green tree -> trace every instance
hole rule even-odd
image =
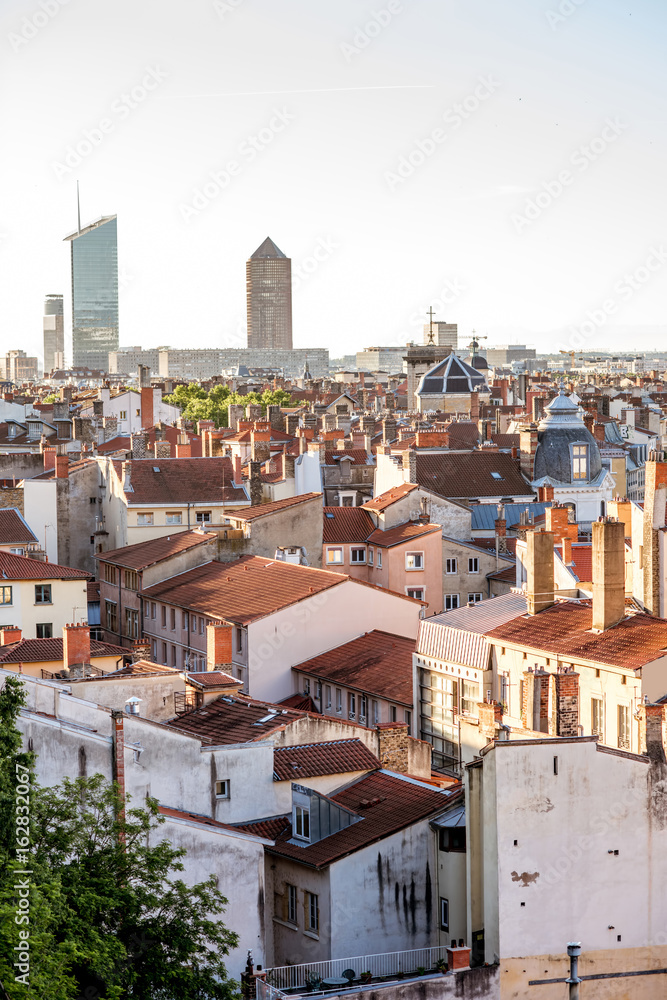
[[[225,385],[216,385],[208,392],[194,382],[184,386],[178,386],[172,395],[164,398],[166,402],[179,406],[184,417],[193,421],[212,419],[217,427],[228,427],[228,409],[231,404],[243,405],[258,404],[262,406],[262,413],[266,414],[267,405],[276,405],[290,407],[301,405],[299,401],[295,401],[290,393],[283,389],[273,390],[266,389],[261,393],[251,392],[245,395],[234,393]]]
[[[82,996],[95,1000],[149,1000],[231,1000],[239,995],[237,984],[228,978],[223,958],[238,940],[219,918],[228,902],[216,886],[215,876],[192,887],[177,877],[185,852],[155,837],[162,819],[155,801],[148,798],[143,808],[121,802],[117,787],[98,775],[90,778],[67,779],[57,788],[31,787],[30,865],[18,864],[11,842],[3,839],[0,854],[0,980],[10,1000],[73,1000]],[[14,824],[13,797],[4,796],[5,784],[12,785],[12,767],[18,754],[16,719],[21,703],[20,683],[11,678],[0,693],[2,821],[4,831]],[[15,922],[17,869],[30,868],[30,985],[15,982],[13,964],[19,929]],[[34,766],[26,754],[20,765]]]

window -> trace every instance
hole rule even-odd
[[[211,523],[211,511],[197,511],[196,514],[196,523],[201,524],[207,524]]]
[[[135,415],[136,417],[140,417],[141,415],[141,410],[139,409],[135,409]]]
[[[25,555],[25,549],[22,547],[12,547],[10,550],[11,553],[17,555]]]
[[[319,918],[318,895],[310,892],[305,892],[306,902],[306,918],[308,930],[316,934],[319,929]]]
[[[509,698],[510,678],[508,673],[502,673],[499,678],[500,684],[500,701],[504,708],[503,707],[504,712],[509,713],[509,706],[508,702]]]
[[[351,564],[364,564],[366,561],[366,552],[365,548],[353,547],[351,550]]]
[[[177,525],[182,523],[182,511],[167,511],[165,517],[165,524],[170,525]]]
[[[466,829],[463,827],[443,828],[439,830],[439,850],[443,852],[453,852],[464,853],[466,850]]]
[[[371,548],[369,548],[368,553],[368,564],[373,567],[374,559],[374,550]]]
[[[40,584],[35,586],[35,604],[52,604],[52,589],[51,585]]]
[[[449,931],[449,900],[443,897],[440,897],[440,926],[442,930]]]
[[[241,628],[236,628],[236,653],[242,653],[243,649],[243,632]]]
[[[132,639],[139,639],[139,630],[138,611],[127,608],[125,610],[125,635]]]
[[[155,602],[151,602],[151,617],[154,621],[156,618],[156,604]]]
[[[12,605],[12,586],[2,586],[0,589],[0,605]]]
[[[445,594],[444,599],[445,611],[453,610],[459,607],[459,594]]]
[[[630,750],[630,724],[629,707],[622,705],[618,705],[618,729],[617,734],[618,738],[617,742],[620,749]]]
[[[199,625],[199,629],[200,635],[204,635],[205,633],[206,622],[204,618],[200,617]]]
[[[52,623],[37,623],[36,626],[36,638],[52,638],[53,634],[53,628]]]
[[[587,461],[588,445],[576,444],[572,446],[572,476],[573,480],[583,480],[587,479]]]
[[[473,593],[468,593],[468,603],[478,603],[482,601],[483,597],[482,593],[478,592]]]
[[[404,709],[404,721],[407,725],[409,728],[411,725],[411,711],[406,709],[405,711]]]
[[[364,725],[366,724],[367,712],[367,697],[364,693],[359,696],[359,722]]]
[[[445,571],[447,575],[455,575],[457,572],[457,558],[447,558],[446,561]]]
[[[196,634],[197,630],[197,616],[193,615],[192,618],[191,623],[192,627],[192,631]]]
[[[461,709],[463,713],[472,715],[474,711],[474,706],[478,698],[478,685],[474,682],[463,681],[461,687]]]
[[[286,918],[288,922],[295,924],[298,922],[297,915],[297,891],[296,886],[288,883],[286,886],[287,908]]]
[[[396,722],[397,720],[397,710],[395,706],[391,706],[390,709],[390,721],[392,722]]]
[[[182,611],[182,629],[186,630],[189,626],[189,613],[186,611]]]
[[[161,662],[165,665],[167,665],[167,644],[163,642],[162,645],[162,657]]]
[[[117,632],[117,607],[115,602],[105,601],[106,629],[112,632]]]
[[[325,685],[325,708],[330,709],[332,706],[332,689],[330,685]]]
[[[405,567],[407,571],[418,570],[422,570],[424,567],[424,560],[422,552],[408,552],[405,557]]]
[[[341,689],[336,689],[336,712],[340,714],[342,711],[342,693]]]
[[[356,715],[356,698],[354,692],[348,692],[348,716],[349,720],[354,720]]]
[[[117,581],[117,571],[115,566],[109,564],[104,564],[104,581],[110,584],[115,585]]]
[[[161,605],[161,621],[162,627],[166,628],[167,622],[167,609],[165,605]]]
[[[303,693],[306,695],[310,695],[310,679],[305,677],[303,681]]]
[[[420,600],[424,600],[424,587],[407,587],[406,592],[407,596]]]
[[[176,629],[176,609],[172,607],[170,610],[170,629],[175,632]]]
[[[470,557],[468,560],[468,572],[473,574],[479,573],[479,561],[478,557]]]
[[[294,805],[294,836],[300,839],[309,840],[310,836],[309,825],[309,811],[306,807]]]
[[[229,799],[230,795],[230,784],[228,779],[215,780],[215,792],[216,798],[220,798]]]
[[[494,480],[498,481],[502,481],[504,477],[503,477],[501,473],[497,471],[491,471],[491,476]]]
[[[119,419],[122,420],[126,420],[127,418],[127,412],[126,410],[123,410],[119,411]]]
[[[171,664],[174,668],[177,666],[177,653],[176,646],[172,644],[171,647]]]
[[[154,521],[154,517],[153,513],[143,512],[145,513],[137,513],[137,526],[146,526],[153,525]]]
[[[377,700],[372,700],[372,719],[374,724],[379,724],[380,720],[379,704]]]
[[[343,564],[343,552],[342,547],[333,548],[329,547],[327,550],[327,564]]]
[[[377,554],[377,567],[378,569],[382,569],[382,552],[379,548]]]
[[[126,570],[124,572],[124,583],[125,589],[137,592],[138,588],[138,579],[136,571]]]

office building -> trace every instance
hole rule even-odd
[[[83,366],[104,371],[108,370],[109,352],[117,350],[119,342],[118,304],[117,220],[115,215],[101,218],[64,238],[71,243],[72,298],[73,308],[73,367]]]
[[[533,348],[529,348],[524,345],[502,345],[504,346],[490,347],[486,348],[486,359],[489,367],[498,367],[536,358],[536,350]]]
[[[248,349],[292,350],[292,306],[291,261],[268,237],[246,262],[247,314]]]
[[[405,347],[369,347],[356,353],[356,369],[362,371],[376,372],[381,371],[392,373],[402,373],[404,368],[403,359],[405,352]]]
[[[108,374],[116,374],[135,375],[139,365],[148,367],[153,374],[157,374],[159,366],[159,356],[161,350],[168,350],[167,346],[149,349],[143,349],[139,346],[126,346],[109,353],[108,360]]]
[[[44,373],[47,374],[53,370],[64,367],[64,324],[63,295],[59,294],[46,295],[44,308],[43,325],[43,341]]]
[[[0,356],[0,376],[4,379],[18,384],[25,381],[35,381],[39,376],[39,362],[37,357],[27,356],[23,350],[16,349],[8,351],[5,355]]]
[[[448,347],[455,351],[458,345],[458,325],[455,323],[450,323],[433,320],[434,321],[424,324],[424,337],[423,342],[425,346],[431,343],[431,333],[433,344],[438,347]]]

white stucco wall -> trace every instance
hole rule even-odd
[[[24,483],[24,517],[46,552],[49,562],[58,563],[58,527],[56,482],[52,480],[26,479]]]

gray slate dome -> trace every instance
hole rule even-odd
[[[465,394],[477,391],[488,391],[484,376],[454,354],[450,354],[444,361],[439,362],[423,375],[417,390],[417,395]]]
[[[602,463],[598,445],[594,437],[585,425],[580,408],[561,388],[559,395],[552,400],[545,409],[545,416],[538,425],[538,442],[534,462],[534,481],[547,477],[561,483],[580,485],[593,482],[602,472]],[[572,446],[578,444],[588,446],[588,468],[586,479],[572,479]]]
[[[490,370],[485,357],[480,354],[473,354],[475,355],[470,355],[464,359],[464,362],[478,371],[486,373]]]

